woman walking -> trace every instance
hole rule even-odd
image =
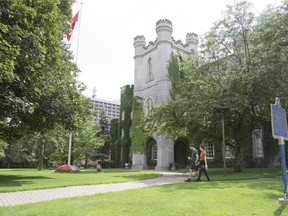
[[[198,177],[196,181],[200,181],[201,179],[202,172],[204,172],[205,175],[208,181],[210,181],[210,179],[207,171],[208,169],[208,167],[206,155],[206,151],[204,151],[204,146],[202,145],[201,144],[199,148],[200,152],[199,163],[199,169],[200,167]]]

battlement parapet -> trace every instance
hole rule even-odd
[[[156,23],[156,27],[157,37],[155,41],[150,41],[146,46],[146,41],[144,36],[143,35],[139,35],[134,38],[134,43],[133,43],[135,50],[135,56],[138,56],[143,54],[144,53],[149,52],[157,47],[161,44],[170,44],[177,49],[178,49],[182,50],[186,52],[191,52],[189,51],[193,50],[197,52],[198,43],[199,43],[198,35],[194,33],[187,33],[186,38],[186,42],[184,43],[180,40],[175,40],[172,36],[172,32],[173,30],[171,21],[167,19],[161,19]]]
[[[196,33],[187,33],[186,38],[186,43],[189,44],[198,44],[199,41],[198,36]]]
[[[156,30],[157,34],[162,31],[166,31],[170,33],[171,34],[173,32],[172,23],[170,20],[166,19],[160,19],[156,24]]]
[[[135,37],[134,40],[134,44],[133,42],[134,47],[141,46],[142,47],[146,46],[146,41],[144,36],[143,35],[139,35]]]
[[[147,46],[143,47],[145,50],[151,49],[156,46],[157,40],[153,41],[150,41]]]

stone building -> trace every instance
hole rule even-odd
[[[96,115],[93,119],[93,123],[95,124],[99,124],[100,118],[100,113],[103,112],[104,112],[107,118],[109,125],[110,125],[111,120],[115,118],[119,118],[120,114],[120,102],[118,101],[111,101],[100,99],[93,97],[91,99],[93,103],[96,107],[97,108],[96,110],[97,114]]]
[[[156,29],[157,37],[155,41],[147,44],[143,35],[134,37],[134,43],[135,53],[134,60],[135,64],[134,79],[134,95],[143,99],[144,114],[146,114],[150,111],[152,106],[157,105],[170,100],[170,89],[171,83],[168,77],[168,64],[172,53],[179,54],[182,56],[186,56],[192,52],[197,52],[198,40],[197,34],[189,33],[186,36],[186,41],[184,44],[179,40],[175,40],[172,36],[173,29],[172,26],[172,22],[166,19],[161,19],[156,24]],[[132,160],[133,164],[132,165],[133,169],[143,169],[147,168],[147,161],[152,160],[157,161],[156,170],[168,170],[169,164],[175,162],[181,166],[185,166],[186,160],[187,143],[183,139],[171,140],[164,136],[159,136],[153,135],[148,142],[146,148],[150,149],[151,154],[150,155],[133,152]]]

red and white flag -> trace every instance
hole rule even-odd
[[[81,11],[78,11],[74,16],[72,20],[71,27],[71,28],[70,32],[66,34],[67,38],[67,39],[69,42],[72,35],[74,29],[77,21],[78,21],[79,13]]]

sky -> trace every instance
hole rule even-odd
[[[107,0],[103,1],[93,0],[79,0],[73,6],[73,15],[81,9],[80,15],[69,43],[79,69],[81,70],[78,80],[86,84],[87,89],[83,94],[88,97],[92,97],[93,88],[96,88],[96,98],[113,101],[114,100],[120,100],[120,88],[128,84],[133,84],[134,80],[134,49],[133,45],[134,39],[137,35],[144,35],[147,44],[151,41],[155,41],[156,37],[156,22],[160,19],[167,19],[172,22],[173,30],[172,36],[176,41],[181,40],[184,44],[187,32],[194,32],[200,36],[207,32],[215,21],[221,18],[221,12],[226,9],[226,5],[233,3],[231,0],[129,0]],[[250,0],[254,5],[255,12],[261,12],[268,4],[279,5],[282,0]]]

